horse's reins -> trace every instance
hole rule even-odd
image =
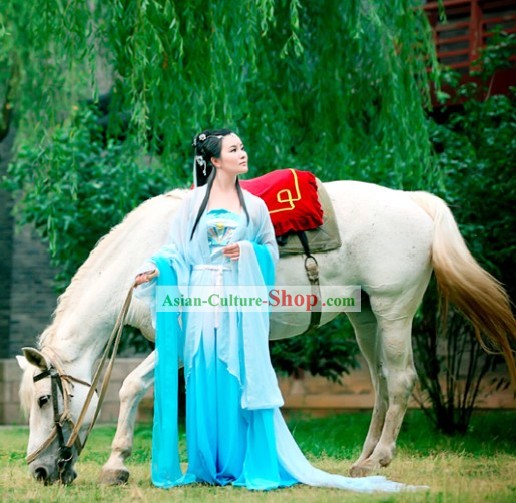
[[[59,447],[59,457],[57,462],[60,476],[71,462],[73,457],[72,448],[75,444],[78,456],[83,449],[99,414],[107,390],[122,332],[126,315],[131,302],[133,289],[137,285],[133,284],[129,290],[105,348],[103,355],[97,367],[91,384],[64,373],[56,355],[51,353],[49,368],[34,377],[32,381],[36,382],[47,377],[51,377],[51,388],[54,418],[54,426],[48,438],[39,447],[26,457],[27,464],[32,463],[43,451],[49,447],[57,436]],[[89,391],[76,422],[71,418],[69,408],[71,395],[68,389],[69,382],[76,382],[88,386]],[[94,394],[102,372],[110,351],[111,355],[102,381],[97,405],[90,425],[82,442],[78,436],[88,409]],[[66,442],[64,438],[63,427],[64,423],[70,423],[72,430]],[[63,395],[63,412],[59,415],[58,398],[58,390]],[[49,349],[44,347],[41,351],[48,357]],[[152,279],[156,274],[147,274],[148,278]]]

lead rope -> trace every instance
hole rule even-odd
[[[91,423],[82,442],[78,441],[78,456],[83,448],[100,412],[101,407],[106,393],[123,329],[125,318],[131,303],[133,288],[137,285],[133,284],[130,289],[126,297],[113,329],[95,373],[93,380],[84,404],[66,445],[69,449],[75,443],[97,385],[100,379],[101,373],[112,345],[111,356],[108,363],[101,386],[97,406]]]

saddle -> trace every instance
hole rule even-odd
[[[268,208],[275,230],[280,256],[305,254],[305,270],[311,286],[311,291],[317,300],[311,311],[309,326],[302,335],[310,333],[319,328],[322,311],[318,261],[311,254],[325,252],[338,248],[342,245],[333,207],[324,185],[310,172],[291,169],[284,169],[275,171],[257,178],[240,182],[242,187],[264,200]]]
[[[280,256],[304,254],[309,256],[313,253],[327,252],[341,246],[341,240],[333,206],[324,185],[311,172],[291,169],[281,169],[253,179],[240,181],[241,186],[253,194],[263,199],[268,208],[275,231],[279,249]]]

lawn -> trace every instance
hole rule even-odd
[[[149,473],[151,426],[147,424],[137,426],[133,454],[128,462],[131,475],[128,485],[117,487],[108,487],[97,484],[101,466],[107,459],[115,426],[98,426],[93,431],[76,469],[79,475],[71,486],[65,487],[58,485],[46,487],[32,480],[24,461],[28,429],[23,427],[0,427],[0,484],[3,501],[93,502],[146,501],[150,502],[173,501],[221,501],[225,503],[258,501],[343,502],[516,502],[516,411],[479,412],[474,416],[469,433],[461,437],[447,437],[435,431],[419,410],[408,413],[399,438],[397,456],[391,466],[381,472],[392,479],[412,484],[427,484],[431,491],[418,493],[362,495],[333,489],[312,488],[300,485],[292,488],[262,493],[229,487],[191,486],[167,490],[156,489],[150,484]],[[345,474],[360,451],[360,445],[366,434],[369,418],[369,413],[355,413],[322,418],[290,417],[289,425],[302,449],[314,464],[329,471]],[[182,446],[184,452],[184,435],[182,435]]]

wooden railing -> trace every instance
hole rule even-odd
[[[443,4],[446,17],[445,23],[440,21],[439,2],[429,2],[424,7],[432,26],[439,62],[467,74],[479,56],[481,48],[485,47],[492,36],[494,28],[499,26],[507,33],[516,33],[516,2],[512,0],[445,0]],[[512,58],[516,65],[516,53]]]
[[[444,0],[443,3],[446,19],[443,23],[440,18],[439,2],[433,1],[427,3],[424,7],[432,27],[439,62],[457,71],[462,74],[462,82],[480,79],[470,76],[471,71],[479,69],[478,60],[482,50],[493,36],[495,28],[499,27],[506,33],[511,34],[516,33],[516,0]],[[491,80],[488,90],[480,90],[483,98],[488,94],[509,94],[509,88],[516,85],[516,53],[509,58],[512,63],[511,67],[496,72]],[[436,99],[433,105],[437,105]]]

